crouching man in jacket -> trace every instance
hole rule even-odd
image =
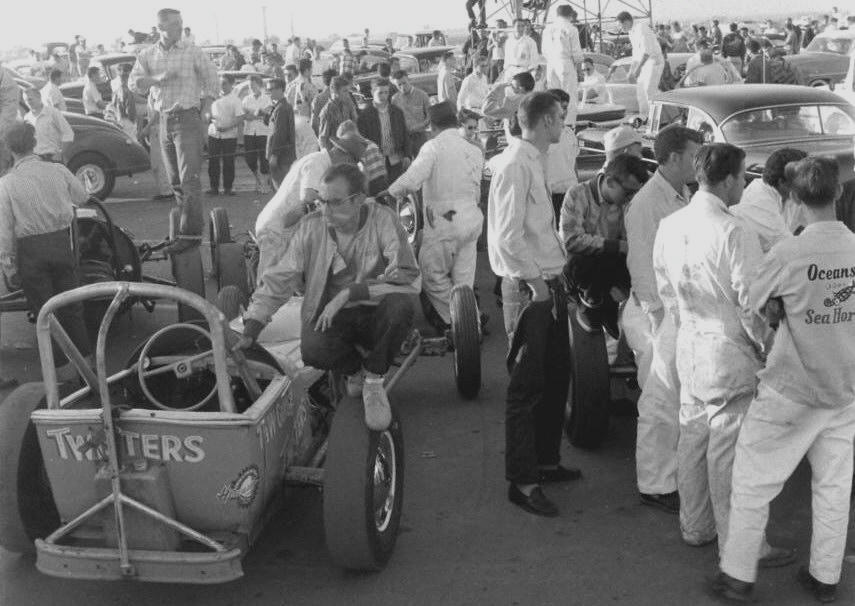
[[[255,341],[274,313],[301,287],[305,294],[302,309],[301,353],[304,363],[320,369],[337,371],[347,375],[347,391],[351,397],[363,397],[367,426],[373,430],[385,430],[391,422],[391,411],[382,381],[412,327],[414,312],[411,296],[420,293],[421,281],[418,264],[395,213],[390,209],[366,198],[363,174],[355,165],[343,164],[330,167],[324,176],[319,199],[322,208],[301,219],[287,251],[279,261],[266,269],[244,317],[244,334],[235,348],[247,348]],[[368,350],[364,358],[357,347]]]

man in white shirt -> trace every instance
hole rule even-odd
[[[671,125],[660,131],[654,143],[654,155],[658,163],[658,170],[635,195],[626,212],[625,219],[628,248],[627,266],[631,275],[632,292],[622,314],[622,329],[630,346],[634,351],[642,393],[638,403],[636,450],[637,483],[642,503],[676,515],[679,511],[679,498],[677,494],[677,447],[679,435],[679,383],[676,367],[676,327],[671,316],[665,314],[658,292],[653,264],[654,239],[662,219],[685,206],[689,200],[687,183],[695,181],[694,158],[704,140],[698,131],[678,125]]]
[[[50,74],[50,78],[47,84],[41,90],[41,94],[42,100],[45,106],[52,107],[62,112],[67,111],[66,102],[58,86],[62,81],[62,72],[58,70],[52,70]]]
[[[796,578],[813,597],[823,603],[834,602],[846,546],[852,480],[855,425],[855,300],[852,295],[855,263],[855,236],[835,216],[835,200],[841,193],[838,164],[833,158],[807,157],[788,170],[793,196],[803,207],[808,224],[800,236],[783,240],[773,247],[757,269],[750,284],[749,301],[755,312],[769,311],[767,303],[778,297],[784,314],[764,369],[760,372],[757,393],[748,410],[737,441],[732,477],[732,494],[727,539],[721,551],[720,572],[711,586],[714,593],[734,601],[753,601],[752,590],[756,577],[770,504],[805,457],[811,468],[813,532],[809,567],[800,568]]]
[[[578,143],[572,125],[565,123],[559,142],[550,145],[547,154],[547,180],[552,196],[557,225],[566,192],[578,183],[578,178],[576,172],[576,161],[579,151]],[[562,109],[562,113],[566,113],[573,104],[567,92],[559,88],[546,91],[553,95],[560,104]]]
[[[224,195],[230,196],[235,195],[232,189],[235,175],[235,157],[237,146],[238,125],[244,122],[246,116],[241,100],[233,90],[234,78],[231,74],[224,74],[220,80],[221,84],[222,96],[212,103],[208,129],[208,172],[210,184],[210,188],[206,193],[214,196],[219,194],[220,177],[222,173],[223,191]]]
[[[747,227],[759,237],[761,248],[765,254],[780,240],[793,235],[796,229],[805,225],[801,207],[790,198],[790,184],[786,176],[786,166],[792,162],[797,162],[808,156],[805,152],[790,148],[783,148],[774,151],[768,158],[764,167],[762,179],[754,179],[746,188],[739,203],[730,209],[731,213],[741,218]]]
[[[273,101],[264,91],[262,77],[255,75],[250,77],[250,93],[243,98],[242,107],[245,115],[244,128],[244,158],[255,179],[257,193],[266,193],[266,189],[261,176],[269,174],[269,167],[266,156],[267,137],[270,133],[270,128],[264,119],[272,109]]]
[[[581,64],[584,58],[579,39],[579,33],[572,21],[577,17],[574,10],[569,4],[556,7],[556,21],[547,27],[543,35],[542,46],[543,54],[546,59],[546,86],[553,89],[557,88],[566,91],[573,101],[568,108],[566,120],[570,124],[575,124],[577,109],[577,95],[578,85],[577,66]]]
[[[183,34],[183,39],[186,44],[191,46],[195,46],[196,42],[195,37],[191,32],[191,28],[187,27],[184,27]]]
[[[649,99],[658,93],[658,86],[664,67],[664,60],[659,43],[655,34],[649,25],[645,22],[640,21],[634,22],[633,18],[627,11],[623,11],[617,15],[616,19],[623,30],[629,33],[629,37],[632,48],[632,62],[629,73],[629,82],[637,84],[636,90],[639,109],[639,113],[646,121],[649,109]]]
[[[74,132],[60,111],[43,104],[39,91],[35,89],[27,89],[25,93],[25,100],[30,110],[24,117],[25,121],[34,126],[36,139],[36,145],[33,153],[45,160],[62,163],[67,155],[67,151],[74,139]]]
[[[87,74],[86,81],[83,88],[82,98],[85,115],[103,119],[104,117],[104,110],[108,104],[103,99],[98,87],[102,80],[100,67],[94,66],[87,69]]]
[[[509,138],[519,136],[521,132],[517,117],[517,112],[524,96],[534,90],[535,82],[531,72],[520,72],[511,78],[509,82],[502,81],[495,83],[488,93],[481,109],[482,114],[495,120],[502,120],[504,124],[506,137]]]
[[[437,102],[449,101],[456,106],[458,96],[456,80],[454,74],[456,60],[452,51],[448,51],[443,57],[440,63],[437,75]]]
[[[301,39],[298,37],[294,37],[286,48],[284,58],[286,65],[299,65],[302,56],[301,49]]]
[[[606,79],[604,75],[596,70],[593,60],[588,57],[583,60],[582,69],[584,77],[579,87],[581,93],[580,100],[581,104],[590,103],[607,103],[608,101],[606,94]]]
[[[677,325],[677,367],[681,386],[679,422],[678,467],[678,489],[680,496],[680,527],[683,540],[691,546],[703,546],[718,539],[720,547],[726,543],[730,508],[732,467],[737,437],[756,388],[756,374],[762,367],[761,355],[773,335],[763,319],[750,309],[749,290],[763,254],[755,237],[727,210],[741,199],[745,176],[745,152],[730,144],[716,143],[700,148],[695,163],[699,189],[687,206],[662,220],[655,240],[654,263],[658,288],[666,312]],[[770,548],[767,543],[760,554],[762,566],[783,565],[793,561],[794,551]]]
[[[470,109],[479,112],[488,93],[489,87],[487,74],[489,67],[489,61],[487,57],[479,56],[474,65],[472,73],[465,77],[461,84],[457,100],[457,109]]]
[[[457,112],[452,104],[444,101],[429,108],[433,138],[424,144],[412,164],[388,189],[389,194],[397,198],[422,189],[425,223],[422,243],[419,252],[419,263],[423,279],[422,288],[429,305],[425,305],[426,315],[441,335],[450,327],[450,301],[452,288],[459,284],[474,286],[476,263],[476,244],[483,227],[483,215],[478,206],[484,160],[481,150],[464,139],[457,130]]]
[[[331,166],[338,164],[358,164],[365,150],[365,144],[357,133],[332,139],[332,144],[329,150],[324,149],[307,155],[293,163],[275,194],[258,215],[255,225],[255,232],[258,240],[260,256],[257,274],[260,279],[266,268],[274,264],[284,253],[294,231],[293,228],[308,211],[307,205],[314,203],[318,199],[322,177]]]
[[[293,108],[295,119],[299,116],[304,116],[307,120],[311,118],[311,110],[312,102],[319,91],[312,81],[312,62],[307,59],[301,59],[297,65],[300,74],[286,86],[285,97]]]
[[[514,34],[506,39],[504,50],[504,64],[503,81],[508,82],[515,75],[522,72],[532,72],[537,68],[540,55],[535,40],[525,34],[526,28],[526,20],[518,17],[514,22]]]
[[[508,498],[514,504],[535,515],[558,516],[558,509],[541,490],[541,483],[569,481],[582,477],[579,469],[568,469],[560,466],[560,449],[564,412],[569,386],[570,359],[566,291],[560,278],[566,259],[564,249],[556,228],[544,166],[544,157],[550,145],[559,141],[564,124],[560,104],[549,93],[531,93],[524,98],[518,111],[522,137],[509,140],[508,148],[494,161],[488,207],[488,250],[491,267],[502,280],[502,293],[523,287],[531,291],[531,302],[518,317],[511,317],[507,308],[503,308],[507,332],[513,332],[512,346],[507,359],[511,376],[507,392],[506,416],[505,475],[509,483]]]

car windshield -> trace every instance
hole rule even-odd
[[[727,142],[736,145],[762,141],[800,139],[827,136],[855,136],[855,108],[835,105],[792,105],[740,112],[722,123],[722,132]]]
[[[848,55],[851,48],[853,40],[846,38],[816,37],[808,44],[804,51],[821,52],[825,52],[843,55]]]
[[[400,69],[408,72],[408,74],[418,73],[420,72],[419,65],[418,61],[414,57],[407,55],[401,55],[397,57],[399,61]]]

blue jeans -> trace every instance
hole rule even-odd
[[[176,196],[176,201],[181,211],[179,235],[201,236],[204,224],[202,211],[200,174],[202,165],[203,127],[199,108],[177,109],[161,115],[160,126],[161,145],[168,176]]]

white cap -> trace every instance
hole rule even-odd
[[[606,153],[614,152],[636,143],[641,144],[642,140],[641,135],[634,129],[627,125],[620,125],[608,131],[603,138],[603,145]]]

